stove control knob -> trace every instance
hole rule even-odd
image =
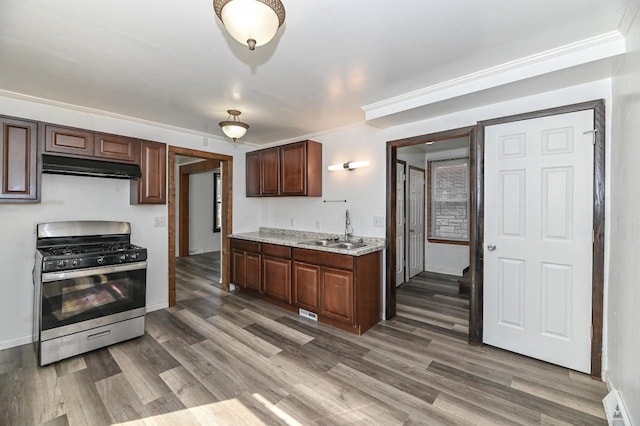
[[[138,253],[133,253],[130,255],[130,259],[133,260],[134,260],[138,258]]]
[[[97,264],[103,264],[104,262],[104,257],[101,256],[96,259]]]
[[[74,267],[78,266],[79,262],[79,260],[78,259],[74,259],[72,262],[72,266]]]
[[[64,260],[59,260],[57,263],[57,267],[60,268],[61,268],[65,267],[66,263],[66,261]]]
[[[121,261],[125,261],[127,257],[127,255],[126,254],[122,254],[119,256],[119,260]]]

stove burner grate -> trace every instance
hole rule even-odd
[[[106,252],[120,251],[137,249],[138,248],[134,245],[125,243],[117,242],[113,242],[115,243],[108,243],[102,244],[102,250]]]
[[[64,247],[53,248],[49,249],[49,253],[54,256],[74,255],[86,253],[86,250],[81,247],[66,246]]]

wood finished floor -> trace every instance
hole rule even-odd
[[[148,314],[145,336],[38,369],[31,345],[0,351],[0,425],[237,425],[478,425],[483,424],[606,425],[601,403],[606,387],[585,375],[489,347],[467,346],[467,299],[458,296],[455,282],[423,274],[398,289],[398,317],[380,324],[359,337],[304,319],[244,295],[225,293],[218,289],[218,272],[209,255],[199,255],[178,261],[178,305]]]

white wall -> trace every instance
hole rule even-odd
[[[323,197],[300,197],[266,198],[262,199],[262,216],[261,225],[270,227],[344,234],[345,210],[349,208],[354,235],[381,237],[385,237],[385,227],[373,227],[373,216],[386,216],[385,180],[386,172],[384,144],[384,133],[380,130],[364,125],[360,125],[334,132],[315,136],[310,139],[323,143]],[[370,166],[349,171],[327,171],[328,165],[347,162],[351,160],[370,160]],[[347,200],[347,202],[332,202],[337,200]]]
[[[214,183],[213,172],[191,174],[189,178],[189,254],[202,253],[216,251],[220,251],[221,247],[221,232],[213,233],[213,225],[214,197],[213,191]]]
[[[132,222],[132,242],[149,248],[147,302],[151,310],[168,306],[167,227],[153,228],[154,217],[168,217],[167,206],[129,206],[129,181],[69,176],[44,175],[42,183],[42,202],[38,204],[0,204],[0,270],[2,274],[0,281],[0,349],[30,342],[32,333],[33,291],[31,271],[34,265],[35,241],[34,224],[39,222],[69,220],[120,220]],[[244,187],[245,183],[244,164],[244,153],[248,150],[246,146],[232,144],[208,135],[207,140],[208,146],[204,146],[203,136],[158,125],[59,106],[0,96],[0,114],[147,139],[174,145],[234,156],[233,183],[243,190],[234,191],[234,222],[253,229],[258,220],[259,206],[245,207]]]
[[[638,164],[640,156],[640,18],[636,8],[636,14],[626,35],[627,54],[622,65],[613,80],[613,107],[611,165],[611,213],[609,217],[611,239],[607,310],[608,335],[607,344],[608,368],[607,377],[610,387],[619,390],[633,424],[640,425],[640,333],[637,328],[640,323],[640,286],[638,282],[638,261],[640,234],[640,194],[638,183],[640,179],[640,168]]]

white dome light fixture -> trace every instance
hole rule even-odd
[[[269,42],[275,35],[278,29],[283,25],[285,18],[285,10],[283,5],[280,0],[214,0],[213,3],[215,13],[222,22],[231,36],[239,42],[248,45],[250,50],[254,50],[256,46],[261,46]]]
[[[229,115],[228,119],[219,123],[220,126],[225,135],[230,138],[235,142],[239,138],[245,135],[250,125],[240,121],[238,117],[241,113],[240,111],[231,109],[227,111]]]

